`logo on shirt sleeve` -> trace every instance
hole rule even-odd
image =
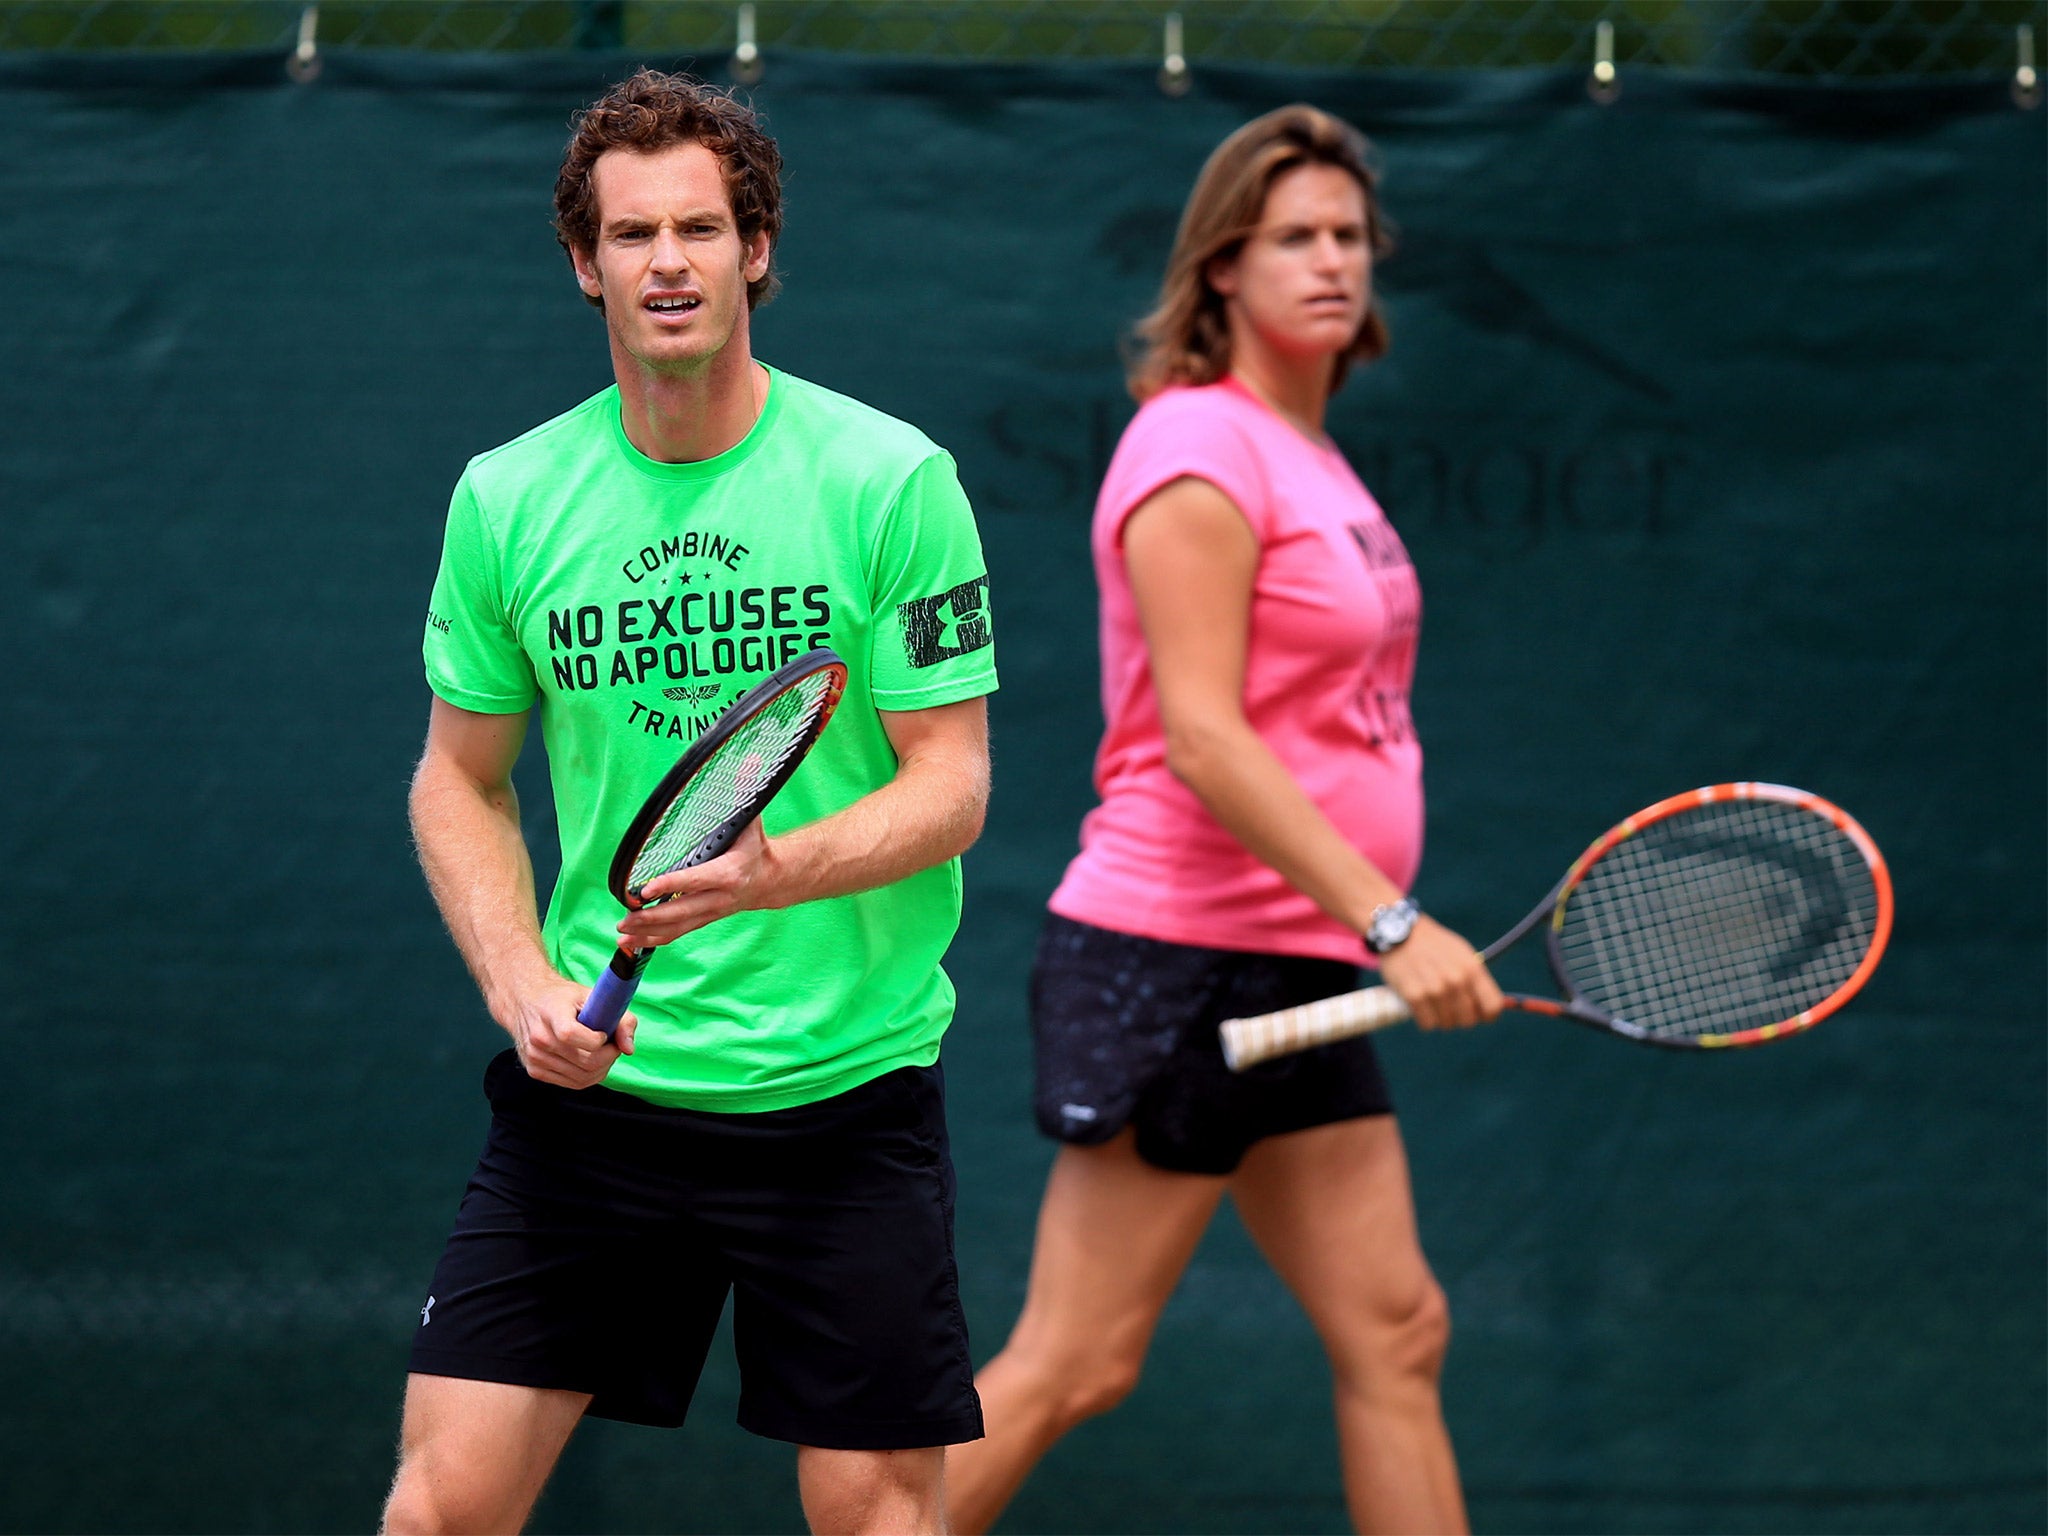
[[[912,668],[923,668],[991,645],[992,625],[988,602],[988,579],[984,574],[942,593],[900,604],[898,612],[907,659]]]

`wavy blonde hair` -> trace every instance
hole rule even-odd
[[[1209,156],[1185,205],[1156,305],[1134,328],[1127,370],[1127,387],[1140,404],[1172,385],[1209,385],[1229,373],[1231,347],[1223,300],[1207,280],[1210,263],[1235,256],[1259,224],[1271,185],[1288,171],[1307,164],[1330,165],[1351,175],[1364,193],[1369,248],[1375,260],[1391,252],[1394,240],[1376,196],[1377,177],[1367,139],[1349,124],[1310,105],[1297,103],[1266,114],[1233,131]],[[1332,388],[1339,386],[1351,366],[1384,355],[1390,341],[1377,290],[1351,346],[1338,358]]]

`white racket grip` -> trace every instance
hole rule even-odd
[[[1407,1004],[1389,987],[1377,986],[1250,1018],[1226,1020],[1220,1027],[1222,1047],[1228,1068],[1236,1072],[1279,1055],[1378,1030],[1411,1018]]]

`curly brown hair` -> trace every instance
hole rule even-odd
[[[1140,404],[1172,385],[1213,384],[1230,371],[1231,347],[1223,300],[1207,280],[1210,263],[1235,256],[1259,224],[1269,190],[1282,174],[1304,164],[1331,165],[1353,176],[1364,193],[1369,247],[1375,260],[1393,251],[1392,232],[1377,202],[1377,178],[1367,140],[1353,126],[1312,106],[1297,103],[1266,114],[1236,129],[1209,155],[1184,210],[1155,308],[1135,326],[1126,382]],[[1383,356],[1390,341],[1377,290],[1351,347],[1338,358],[1332,388],[1340,384],[1351,365]]]
[[[732,212],[743,241],[765,231],[772,248],[781,230],[780,152],[753,109],[725,91],[687,75],[642,68],[571,119],[572,132],[553,193],[557,240],[570,255],[594,253],[599,227],[593,172],[599,157],[616,148],[648,153],[680,144],[700,143],[718,155]],[[780,288],[780,276],[772,268],[748,286],[749,310],[771,299]],[[588,301],[602,310],[601,296]]]

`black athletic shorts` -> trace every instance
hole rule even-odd
[[[409,1368],[418,1373],[591,1393],[593,1415],[667,1427],[682,1424],[729,1291],[741,1384],[739,1424],[764,1437],[824,1448],[870,1450],[934,1447],[982,1436],[952,1242],[954,1191],[940,1068],[900,1068],[825,1101],[760,1113],[722,1114],[664,1108],[600,1086],[574,1092],[533,1080],[509,1050],[492,1060],[484,1080],[493,1115],[488,1138],[420,1315]]]
[[[1075,1145],[1099,1145],[1132,1124],[1139,1156],[1162,1169],[1216,1175],[1233,1173],[1251,1144],[1265,1137],[1392,1111],[1391,1098],[1370,1039],[1361,1036],[1277,1058],[1235,1074],[1225,1064],[1218,1034],[1219,1023],[1333,996],[1358,986],[1358,967],[1343,962],[1188,946],[1110,931],[1049,914],[1039,941],[1030,983],[1036,1064],[1035,1116],[1044,1134]]]

